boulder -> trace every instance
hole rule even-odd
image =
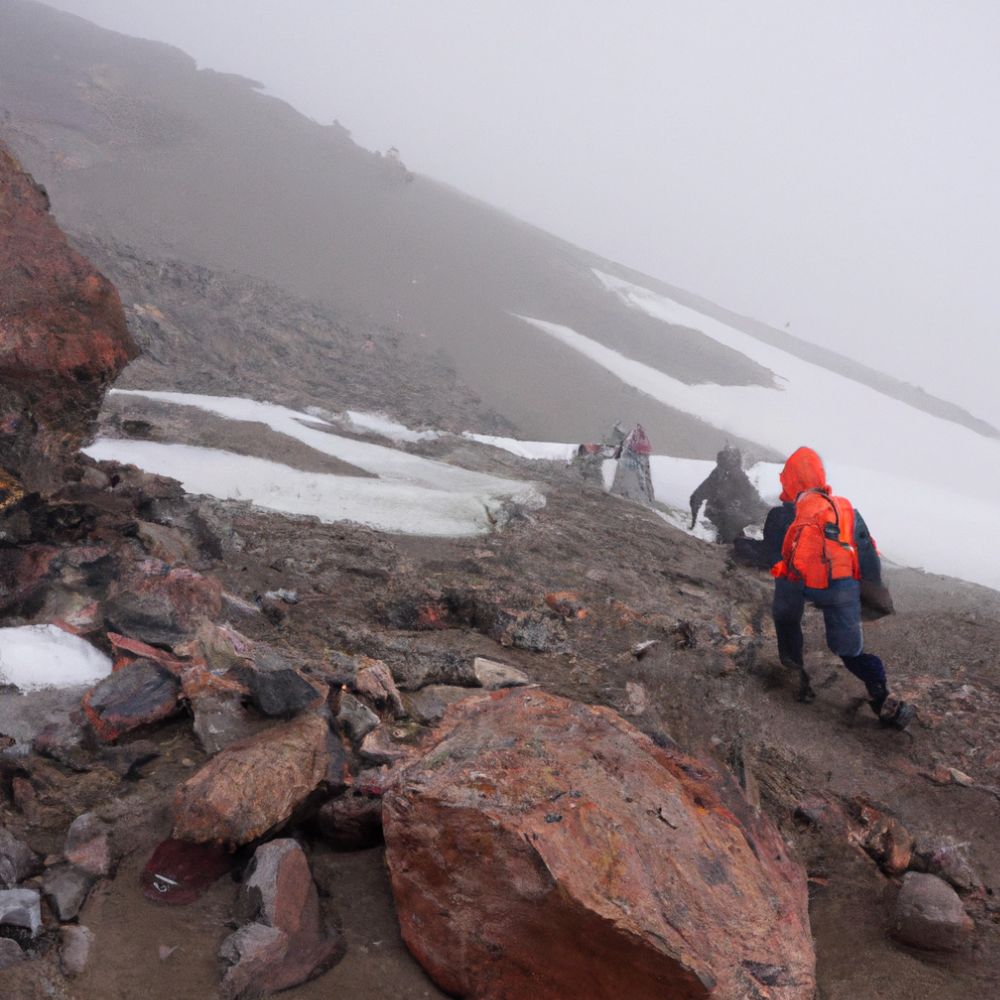
[[[228,1000],[239,1000],[289,988],[309,980],[332,966],[343,955],[343,945],[339,934],[328,932],[323,924],[317,892],[305,854],[294,839],[281,839],[262,845],[254,854],[237,901],[237,917],[244,925],[223,942],[219,956],[229,964],[222,983],[222,995]]]
[[[140,639],[154,645],[171,646],[194,634],[203,620],[217,617],[221,612],[222,587],[218,579],[200,574],[187,568],[173,568],[155,559],[147,559],[135,566],[112,588],[105,610],[106,622],[110,630]]]
[[[186,840],[234,845],[245,844],[287,821],[294,811],[327,777],[332,758],[331,735],[326,720],[308,713],[287,723],[276,725],[247,740],[238,742],[222,750],[177,790],[173,801],[174,837]]]
[[[934,875],[915,872],[907,872],[896,900],[892,926],[892,935],[904,944],[931,951],[957,951],[967,945],[974,925],[955,890],[943,880]]]
[[[269,669],[247,666],[235,667],[235,673],[239,680],[248,690],[251,703],[265,716],[288,718],[317,703],[321,696],[320,692],[297,671],[290,666]]]
[[[732,778],[672,748],[661,748],[609,709],[580,705],[536,689],[504,690],[452,707],[432,749],[401,773],[384,796],[383,817],[388,863],[403,936],[409,948],[444,992],[487,1000],[510,997],[657,1000],[666,996],[727,1000],[755,996],[778,1000],[808,1000],[815,992],[815,959],[808,918],[806,878],[773,825],[750,807]]]
[[[145,898],[171,905],[187,905],[197,900],[215,882],[234,867],[234,856],[225,848],[216,844],[192,843],[169,838],[157,845],[140,874],[140,884]]]
[[[862,799],[854,799],[849,808],[850,814],[856,825],[851,833],[851,838],[873,858],[888,875],[900,875],[909,868],[913,851],[913,839],[899,820],[885,813]]]
[[[29,490],[47,490],[61,480],[61,467],[92,431],[106,389],[130,359],[137,355],[116,290],[79,254],[71,249],[49,210],[48,197],[0,143],[0,330],[0,466],[17,475]]]
[[[166,719],[178,711],[181,686],[174,674],[161,664],[149,659],[135,661],[112,673],[84,695],[82,705],[85,713],[98,737],[105,742],[111,742],[136,729]]]
[[[93,932],[85,926],[81,925],[64,926],[60,932],[60,968],[64,975],[71,978],[81,975],[85,970],[89,962],[94,939]]]
[[[369,699],[376,705],[391,711],[396,717],[401,716],[404,712],[401,696],[390,671],[383,662],[376,660],[369,660],[358,671],[353,681],[352,686],[355,692]]]
[[[193,716],[193,730],[205,752],[211,756],[234,743],[250,737],[260,730],[265,723],[243,706],[241,696],[235,692],[225,692],[205,691],[192,698],[190,704]]]
[[[4,827],[0,825],[0,889],[15,887],[18,883],[38,872],[41,867],[39,857],[25,844]]]

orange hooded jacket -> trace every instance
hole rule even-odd
[[[855,522],[853,505],[845,498],[832,496],[821,458],[815,451],[801,446],[789,457],[779,477],[782,485],[781,501],[796,503],[795,518],[785,535],[782,550],[782,559],[771,570],[773,576],[799,582],[812,589],[826,589],[834,580],[848,578],[860,579],[860,569],[854,537]]]

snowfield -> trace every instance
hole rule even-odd
[[[822,454],[834,491],[850,498],[864,515],[885,554],[895,562],[961,578],[1000,589],[1000,566],[992,542],[1000,508],[1000,443],[961,426],[919,411],[861,384],[800,359],[656,292],[595,270],[605,288],[631,306],[667,323],[694,329],[772,370],[776,386],[688,385],[559,324],[523,315],[522,320],[602,366],[627,384],[668,405],[691,414],[724,431],[747,438],[786,454],[805,443]],[[657,496],[680,507],[677,488],[656,483]],[[764,497],[777,492],[776,475],[772,488],[762,481]]]
[[[327,522],[351,520],[388,532],[440,536],[460,536],[484,533],[504,502],[510,500],[535,508],[545,501],[533,484],[483,474],[381,445],[342,437],[317,428],[331,425],[319,417],[272,404],[233,397],[219,397],[169,392],[115,390],[117,394],[139,396],[157,401],[195,407],[232,420],[260,422],[323,453],[336,457],[379,478],[304,472],[276,462],[215,449],[102,437],[84,451],[93,458],[134,464],[148,471],[178,479],[188,492],[255,503],[264,508],[296,515],[313,515]],[[368,425],[384,436],[407,428],[377,416]]]
[[[93,685],[112,672],[112,662],[107,656],[80,637],[72,635],[53,625],[31,625],[0,629],[0,683],[13,684],[24,693],[54,687],[85,687]]]

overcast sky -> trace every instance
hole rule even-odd
[[[175,43],[205,66],[250,75],[318,121],[340,120],[366,148],[398,147],[409,168],[437,177],[586,247],[845,353],[954,400],[1000,424],[1000,395],[994,386],[1000,367],[1000,140],[996,126],[1000,95],[1000,2],[980,0],[419,0],[53,0],[55,5],[120,31]]]

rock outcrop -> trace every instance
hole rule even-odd
[[[513,689],[451,707],[434,746],[404,772],[383,799],[387,856],[403,934],[410,949],[443,991],[484,999],[508,997],[677,998],[804,1000],[813,997],[815,960],[808,919],[805,874],[789,857],[779,832],[749,806],[734,782],[675,749],[663,749],[608,709],[582,705],[533,689]]]
[[[0,465],[21,480],[29,489],[45,489],[59,482],[59,465],[74,453],[91,430],[106,389],[137,350],[127,328],[119,297],[113,286],[73,249],[49,212],[48,196],[0,143]]]

